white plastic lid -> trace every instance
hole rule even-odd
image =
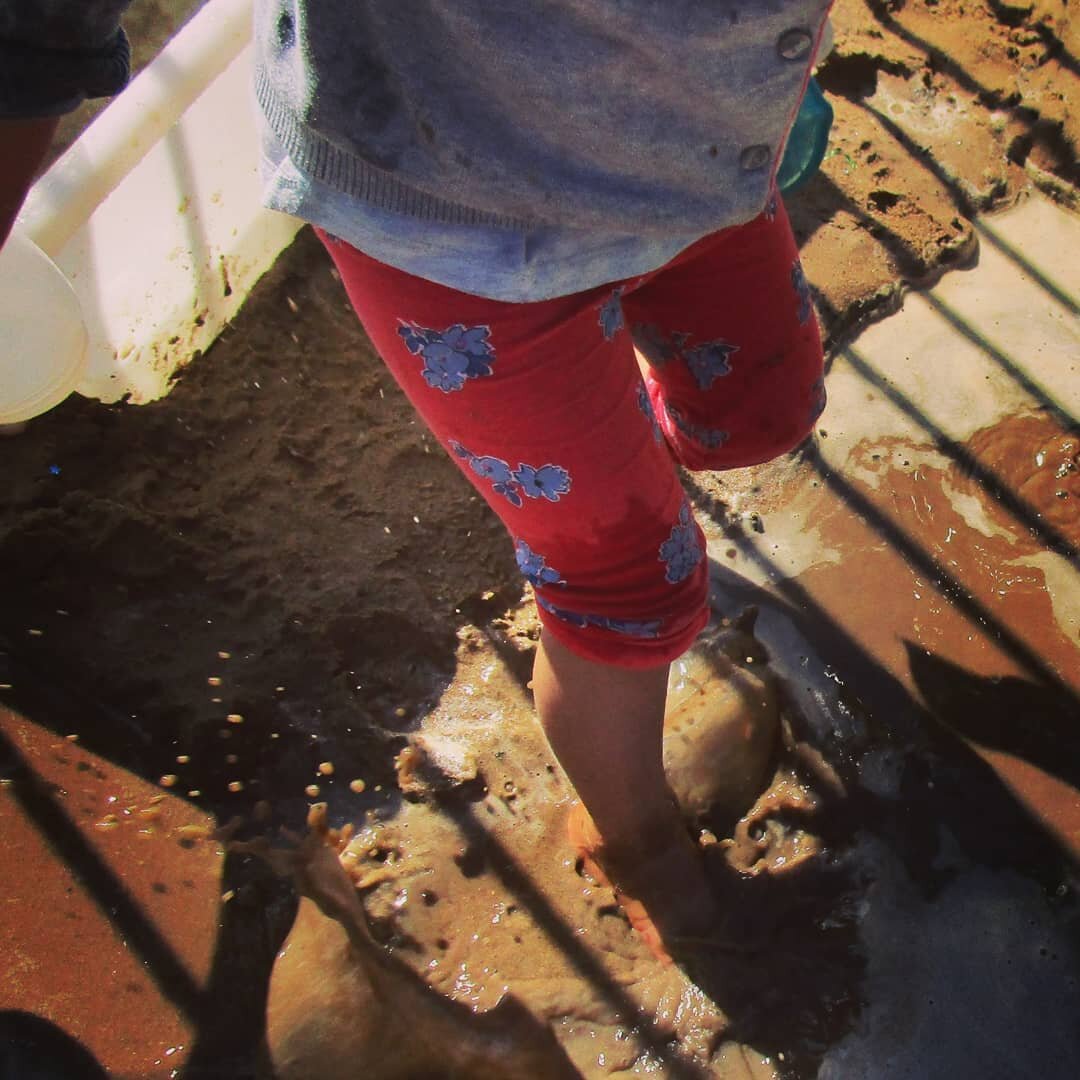
[[[88,337],[78,298],[61,271],[33,241],[15,229],[0,252],[0,424],[16,423],[37,416],[63,401],[79,384],[85,365]]]

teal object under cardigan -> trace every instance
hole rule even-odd
[[[790,193],[801,187],[818,171],[825,154],[834,117],[833,110],[816,80],[811,78],[805,95],[790,134],[777,176],[777,185],[783,193]]]

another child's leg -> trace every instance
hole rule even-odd
[[[657,418],[677,460],[689,469],[722,469],[758,464],[792,449],[810,433],[825,404],[821,339],[807,285],[784,206],[777,198],[766,213],[748,224],[705,238],[623,300],[635,342],[650,364],[644,377]]]
[[[610,288],[539,304],[513,305],[484,300],[412,278],[330,240],[328,244],[356,310],[387,366],[440,441],[512,533],[519,565],[535,589],[545,633],[536,660],[535,695],[539,716],[555,753],[601,831],[613,878],[644,903],[665,936],[701,931],[702,914],[711,910],[702,870],[672,803],[662,769],[660,740],[668,663],[686,649],[707,618],[705,548],[643,391],[615,292]],[[635,866],[666,851],[665,881],[636,880]]]

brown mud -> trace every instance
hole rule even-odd
[[[369,346],[318,243],[304,231],[207,356],[182,373],[168,398],[137,409],[72,399],[0,446],[7,484],[0,516],[0,696],[18,712],[0,722],[6,974],[0,1006],[52,1019],[120,1078],[271,1076],[373,1075],[772,1077],[871,1077],[906,1036],[884,1011],[934,1033],[916,1076],[1007,1075],[1076,1076],[1076,868],[1080,861],[1077,627],[1046,587],[1047,553],[1076,555],[1076,435],[1045,413],[1014,417],[971,437],[958,461],[893,439],[859,447],[851,475],[830,474],[814,446],[761,470],[686,479],[713,542],[717,644],[683,670],[670,751],[703,836],[708,872],[749,955],[713,952],[690,975],[656,968],[611,901],[576,872],[563,827],[571,796],[533,722],[528,685],[538,626],[501,527],[419,425]],[[831,349],[898,305],[903,291],[977,257],[977,215],[1007,207],[1034,187],[1077,209],[1078,16],[1061,3],[840,2],[836,48],[819,75],[838,116],[823,172],[789,202]],[[307,849],[318,872],[300,874],[303,902],[253,854],[227,850],[208,830],[241,816],[228,835],[244,840],[305,827],[310,803],[325,802],[341,859]],[[768,592],[745,579],[775,508],[795,502],[820,555],[787,568],[778,550]],[[982,992],[984,965],[1007,958],[1029,999],[1013,1025]],[[1000,1017],[989,1065],[947,1051],[973,1015]],[[980,493],[988,474],[1040,515],[1027,526]],[[738,748],[727,777],[698,768],[717,743]],[[472,1059],[439,1057],[451,1027]],[[753,632],[724,625],[752,606],[761,610]],[[911,997],[897,1005],[894,972],[902,967]],[[744,693],[725,690],[733,662]]]

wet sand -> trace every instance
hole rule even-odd
[[[741,665],[766,704],[753,713],[715,685],[716,649],[702,649],[682,691],[715,704],[690,753],[753,720],[777,729],[733,774],[751,778],[738,800],[705,820],[709,874],[732,916],[731,937],[753,952],[704,956],[695,980],[655,968],[604,891],[579,875],[563,836],[571,794],[537,734],[527,686],[538,625],[501,528],[422,430],[371,351],[319,246],[306,231],[263,282],[235,324],[163,401],[136,409],[71,400],[3,445],[9,490],[0,514],[2,697],[17,712],[0,722],[8,975],[0,985],[0,1008],[43,1015],[83,1043],[116,1077],[257,1076],[307,1077],[420,1075],[427,1066],[486,1076],[940,1077],[1077,1075],[1077,860],[1080,836],[1075,588],[1077,440],[1073,408],[1052,389],[1039,409],[1017,391],[1002,414],[965,424],[938,409],[946,391],[916,364],[880,373],[856,330],[899,306],[904,290],[992,256],[978,218],[1038,189],[1075,209],[1077,33],[1064,4],[965,8],[942,2],[839,6],[837,51],[821,73],[839,120],[823,171],[790,206],[830,348],[830,406],[813,441],[794,456],[752,472],[687,477],[687,488],[710,537],[717,629],[752,605],[760,611]],[[203,834],[242,815],[235,839],[305,829],[310,804],[325,800],[342,859],[301,882],[339,921],[297,895],[261,861]],[[366,1023],[380,992],[400,1027]],[[472,1055],[446,1060],[447,1025]],[[345,880],[364,907],[333,907]],[[902,413],[906,394],[939,429]],[[966,314],[992,344],[993,318]]]

